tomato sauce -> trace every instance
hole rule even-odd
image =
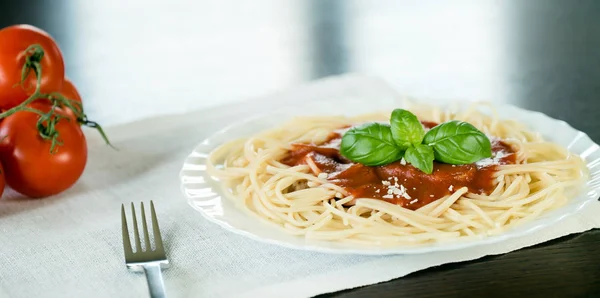
[[[414,210],[452,193],[465,186],[472,193],[482,194],[491,192],[495,185],[493,175],[499,164],[516,164],[516,154],[511,146],[497,139],[492,139],[492,158],[482,160],[472,164],[460,165],[453,165],[435,162],[432,174],[427,174],[407,163],[403,160],[382,166],[367,166],[352,162],[341,155],[339,150],[342,134],[333,131],[324,143],[318,145],[314,144],[294,143],[290,152],[281,162],[290,166],[305,164],[309,166],[315,175],[326,173],[329,181],[334,184],[341,186],[355,198],[370,198],[384,200]],[[431,128],[437,124],[432,122],[421,122],[425,128]]]

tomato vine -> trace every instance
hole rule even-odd
[[[58,92],[53,92],[46,94],[41,92],[42,69],[41,62],[44,56],[44,50],[40,44],[32,44],[24,52],[26,59],[21,71],[21,81],[13,87],[20,87],[25,89],[24,83],[26,79],[32,71],[36,77],[36,84],[34,92],[24,101],[18,105],[1,113],[0,114],[0,119],[5,118],[17,112],[24,111],[35,113],[40,116],[36,126],[41,138],[51,142],[50,153],[56,153],[57,147],[62,145],[59,131],[55,129],[57,123],[62,120],[71,121],[68,117],[56,113],[56,108],[63,108],[70,109],[75,116],[78,123],[97,130],[108,145],[114,148],[110,142],[102,127],[98,123],[89,120],[83,110],[82,104],[78,101],[67,98]],[[37,109],[28,106],[36,100],[46,100],[50,101],[52,108],[47,112],[43,112]]]

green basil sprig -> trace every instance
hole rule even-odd
[[[468,123],[454,120],[440,124],[430,130],[425,136],[423,142],[429,146],[433,147],[436,160],[442,162],[450,164],[467,164],[475,162],[483,158],[487,158],[491,157],[491,143],[487,136],[477,129],[472,125]]]
[[[392,113],[390,121],[391,125],[391,132],[395,142],[400,147],[406,150],[414,144],[420,144],[424,138],[425,132],[423,126],[415,115],[408,111],[403,109],[395,109]]]
[[[384,165],[398,160],[402,158],[403,150],[395,144],[389,125],[377,123],[371,123],[352,128],[345,133],[342,138],[340,151],[342,155],[355,162],[370,166]]]
[[[434,153],[433,148],[427,145],[419,144],[415,145],[407,149],[404,156],[405,160],[417,168],[428,174],[431,174],[433,170]]]
[[[392,112],[390,121],[391,125],[387,125],[379,123],[370,123],[355,127],[349,130],[343,135],[340,150],[341,154],[352,161],[371,166],[382,166],[402,159],[428,174],[433,172],[433,160],[450,164],[467,164],[475,162],[481,159],[491,157],[491,143],[487,136],[469,123],[453,120],[438,125],[425,133],[423,126],[415,115],[406,110],[397,109]]]

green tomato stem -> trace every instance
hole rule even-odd
[[[54,92],[47,94],[41,93],[42,70],[41,61],[44,56],[44,51],[40,44],[33,44],[24,51],[28,55],[22,69],[20,83],[15,86],[26,89],[25,82],[32,70],[36,77],[36,84],[35,91],[24,101],[20,104],[4,112],[0,113],[0,119],[3,119],[21,111],[36,113],[40,116],[37,123],[37,127],[40,137],[51,142],[50,154],[57,153],[57,147],[64,144],[59,138],[59,133],[56,127],[57,123],[62,119],[69,121],[68,117],[56,113],[56,108],[65,107],[73,112],[78,122],[92,128],[97,129],[106,143],[114,149],[116,149],[110,142],[102,127],[98,123],[88,120],[84,112],[81,103],[67,98],[58,92]],[[47,99],[53,104],[49,112],[45,113],[39,110],[28,106],[33,102],[42,99]]]

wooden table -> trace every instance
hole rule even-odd
[[[600,297],[600,254],[597,249],[600,244],[600,230],[594,230],[581,234],[568,236],[535,246],[498,256],[492,256],[473,261],[454,264],[448,264],[414,273],[402,278],[388,282],[318,297],[513,297]]]
[[[58,40],[68,63],[67,72],[80,89],[90,117],[106,124],[128,121],[155,113],[203,107],[262,94],[325,76],[348,72],[367,72],[384,77],[400,89],[417,95],[480,98],[511,103],[529,109],[537,110],[567,122],[590,135],[596,142],[600,142],[600,54],[600,2],[591,0],[573,2],[553,0],[518,1],[420,4],[404,2],[341,1],[255,2],[250,6],[226,1],[172,1],[160,6],[150,1],[53,1],[0,1],[0,26],[18,23],[29,23],[47,30]],[[394,281],[323,296],[328,297],[600,297],[600,231],[596,230],[503,255],[428,269]]]

